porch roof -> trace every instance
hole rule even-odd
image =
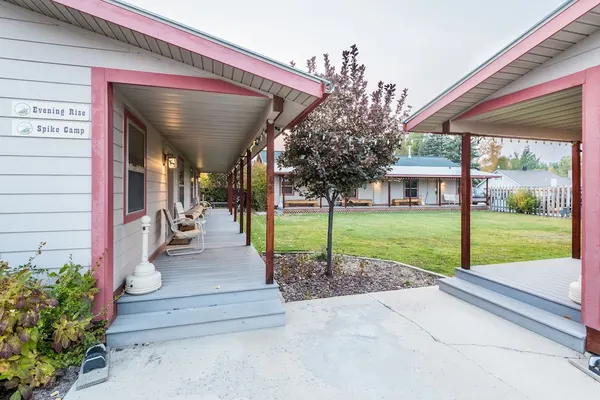
[[[445,122],[458,120],[467,112],[480,104],[500,96],[503,88],[522,77],[573,46],[600,29],[600,0],[571,0],[566,2],[489,59],[416,112],[405,121],[405,131],[417,132],[450,133],[448,126],[444,127]],[[518,137],[544,137],[550,139],[575,140],[581,127],[581,112],[577,108],[578,100],[580,107],[581,92],[574,89],[563,93],[557,93],[555,98],[538,99],[538,103],[514,105],[513,109],[499,111],[494,115],[483,115],[470,124],[463,122],[451,128],[452,133],[483,131],[487,134],[493,135],[497,133],[497,125],[506,122],[506,117],[512,125],[524,125],[534,128],[547,128],[551,129],[530,134],[512,130],[508,135]],[[540,106],[539,101],[548,103],[556,110],[563,110],[561,114],[549,119],[547,114],[538,113],[530,107]],[[565,90],[574,87],[577,83],[565,86]],[[521,118],[517,120],[512,119],[515,115]],[[503,114],[504,120],[497,114]],[[541,93],[536,98],[545,95]],[[491,123],[495,126],[485,125]]]
[[[188,142],[179,141],[180,150],[206,172],[227,172],[239,156],[245,155],[245,149],[253,147],[253,157],[266,145],[266,138],[262,134],[266,119],[275,119],[275,135],[294,126],[323,101],[334,88],[328,81],[195,29],[118,0],[2,0],[27,10],[44,15],[58,21],[137,48],[142,52],[148,52],[196,68],[197,76],[176,84],[167,88],[178,89],[178,93],[171,92],[163,99],[199,97],[193,101],[206,103],[208,94],[197,94],[201,91],[219,93],[221,107],[226,105],[230,120],[236,120],[240,131],[235,143],[222,142],[222,151],[219,156],[227,163],[214,164],[204,159],[198,159],[197,148],[189,149]],[[175,126],[172,121],[178,121],[191,128],[194,120],[180,117],[188,115],[180,102],[171,102],[163,109],[171,112],[162,114],[161,126]],[[140,82],[133,97],[138,97],[135,105],[145,109],[157,105],[141,95],[145,89],[156,100],[161,90],[146,82]],[[215,131],[216,125],[221,116],[208,118],[202,126],[194,125],[200,132]],[[263,106],[258,114],[247,108],[248,103]],[[163,133],[169,139],[180,140],[167,128]],[[200,139],[215,140],[196,133],[196,144],[201,146]],[[214,90],[220,84],[228,85],[225,91]],[[281,111],[272,112],[274,103]],[[129,91],[127,87],[119,87],[122,92]],[[220,127],[228,122],[220,121]],[[142,86],[153,86],[150,90]],[[186,134],[179,132],[180,137]]]

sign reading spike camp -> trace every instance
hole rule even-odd
[[[90,105],[71,103],[53,102],[26,100],[12,100],[12,117],[18,117],[12,120],[12,134],[16,136],[89,139],[91,130],[90,117]]]

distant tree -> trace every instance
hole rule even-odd
[[[308,198],[318,198],[322,196],[328,201],[327,275],[332,276],[332,239],[334,207],[338,197],[368,183],[382,179],[396,159],[396,151],[401,139],[401,122],[408,114],[409,108],[404,107],[408,89],[402,91],[394,109],[393,105],[396,97],[396,85],[379,82],[375,91],[369,97],[365,75],[366,66],[358,62],[358,47],[354,45],[348,50],[342,52],[342,67],[338,70],[332,65],[328,53],[323,56],[324,72],[317,72],[316,57],[307,60],[308,72],[327,79],[335,86],[335,90],[321,106],[308,115],[285,139],[285,151],[278,158],[279,166],[293,168],[291,176],[295,187]]]
[[[447,149],[448,141],[449,137],[445,135],[435,134],[427,134],[423,136],[422,141],[420,145],[418,153],[412,153],[420,156],[427,156],[444,157]]]
[[[462,153],[462,137],[458,135],[454,135],[450,136],[447,136],[444,153],[444,157],[460,165]],[[479,146],[480,138],[476,137],[471,139],[471,168],[476,169],[480,168],[478,161],[479,157],[479,152],[478,148]]]
[[[260,162],[257,162],[253,164],[251,171],[252,183],[252,208],[256,211],[264,211],[266,207],[266,168],[264,163]]]
[[[204,199],[211,201],[222,202],[227,201],[227,175],[223,173],[200,173],[200,192]]]
[[[535,155],[528,144],[524,149],[521,154],[515,151],[513,155],[510,159],[510,163],[511,169],[516,170],[526,169],[529,170],[537,170],[544,169],[545,165],[540,162],[540,158]]]
[[[421,148],[425,135],[420,133],[411,133],[402,138],[401,147],[397,151],[397,155],[408,156],[410,152],[410,154],[414,156],[421,155]]]
[[[485,139],[480,142],[479,149],[481,154],[479,159],[482,170],[486,172],[491,172],[495,171],[498,167],[499,161],[503,147],[501,143],[498,143],[493,140]]]
[[[511,169],[511,165],[509,157],[505,156],[501,156],[498,158],[497,167],[496,169],[506,170]]]
[[[555,162],[550,164],[549,169],[558,175],[563,177],[567,177],[569,173],[569,172],[572,168],[572,157],[570,156],[564,156],[557,162]]]

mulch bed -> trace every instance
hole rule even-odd
[[[275,277],[286,302],[350,295],[393,290],[432,286],[437,284],[438,276],[393,262],[381,260],[364,259],[357,257],[338,255],[334,256],[333,277],[326,276],[326,263],[316,254],[275,254]]]
[[[57,371],[55,383],[46,387],[41,387],[34,389],[30,400],[50,400],[63,399],[68,392],[75,383],[78,377],[79,369],[78,367],[71,367]],[[10,392],[0,389],[0,400],[8,400],[14,391],[13,389]]]

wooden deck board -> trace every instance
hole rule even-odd
[[[534,294],[540,295],[547,298],[565,303],[574,304],[568,297],[569,285],[572,282],[578,280],[581,273],[581,260],[569,258],[562,258],[558,259],[554,259],[476,266],[472,267],[472,271],[489,278],[502,280],[502,282]]]
[[[158,256],[153,262],[157,270],[161,272],[163,281],[162,291],[176,292],[181,290],[187,293],[212,291],[217,287],[224,290],[246,284],[254,286],[265,284],[265,264],[253,245],[245,246],[245,235],[239,233],[239,226],[229,214],[227,210],[210,210],[207,216],[205,242],[205,250],[199,254],[180,256],[169,256],[165,253]]]

